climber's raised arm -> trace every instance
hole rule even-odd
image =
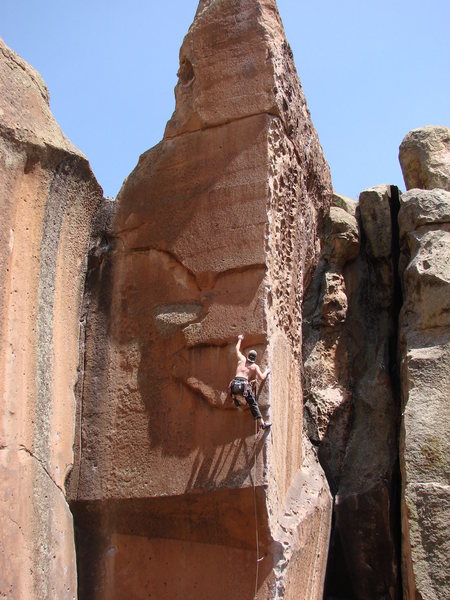
[[[235,351],[238,361],[244,361],[246,360],[240,349],[242,340],[244,339],[244,337],[241,333],[238,337],[238,340],[235,347]]]

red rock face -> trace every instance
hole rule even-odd
[[[73,463],[73,437],[75,426],[75,400],[73,389],[77,378],[79,322],[90,222],[102,194],[86,159],[65,137],[54,120],[48,105],[48,92],[39,74],[0,41],[0,314],[0,574],[0,596],[7,598],[72,598],[76,595],[77,580],[72,516],[64,492],[65,478]]]
[[[143,155],[121,190],[110,229],[92,255],[86,298],[88,311],[81,406],[81,459],[75,466],[70,488],[79,531],[80,597],[119,598],[130,594],[129,580],[136,598],[209,598],[252,597],[256,578],[260,597],[321,598],[329,528],[330,505],[328,488],[315,459],[302,453],[301,312],[303,288],[316,261],[318,228],[328,207],[331,188],[329,172],[312,125],[274,3],[251,0],[202,3],[182,47],[176,110],[168,125],[164,141]],[[239,333],[245,334],[244,346],[258,349],[260,365],[272,367],[272,377],[259,389],[259,404],[273,422],[272,431],[255,438],[255,426],[249,411],[238,412],[227,397],[227,386],[235,371],[234,347]],[[260,563],[256,563],[255,532],[259,534]],[[302,528],[308,543],[297,537]],[[145,570],[151,560],[154,571]],[[222,562],[219,570],[212,557]]]
[[[84,156],[62,134],[49,111],[47,90],[39,75],[0,41],[0,365],[0,596],[10,598],[72,598],[135,599],[322,599],[330,529],[331,502],[328,486],[317,460],[318,453],[336,500],[326,597],[376,598],[405,598],[448,597],[446,562],[449,554],[448,495],[449,282],[449,193],[445,182],[445,128],[427,128],[410,133],[401,148],[403,167],[429,190],[413,190],[401,196],[397,227],[398,189],[381,185],[361,193],[359,207],[337,194],[329,211],[331,182],[273,0],[201,0],[194,22],[181,47],[176,109],[161,143],[143,155],[115,202],[101,202],[101,191]],[[245,333],[244,349],[257,348],[260,365],[272,367],[271,377],[258,388],[258,404],[274,425],[257,436],[248,410],[237,410],[226,391],[236,367],[234,348],[238,333]],[[302,437],[303,393],[307,431],[318,452]],[[68,500],[76,520],[78,559],[77,581],[73,522]],[[401,545],[399,515],[398,457],[401,471]],[[400,419],[397,376],[401,387],[400,449],[396,424]],[[88,247],[87,284],[82,301]],[[401,554],[402,584],[397,573]]]

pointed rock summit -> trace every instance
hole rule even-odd
[[[51,114],[47,89],[39,74],[0,41],[0,417],[0,596],[7,598],[185,600],[365,598],[450,598],[447,563],[450,551],[449,508],[450,240],[449,129],[430,126],[409,132],[399,150],[408,193],[383,183],[361,192],[358,203],[332,192],[329,171],[310,117],[274,0],[202,0],[181,49],[175,111],[159,144],[142,155],[114,203],[103,198],[86,159],[64,135]],[[246,404],[236,407],[227,390],[239,357],[238,334],[244,334],[241,351],[257,350],[259,366],[272,372],[254,391],[263,415],[273,426],[259,433]]]
[[[244,598],[253,596],[256,588],[261,598],[279,598],[287,588],[291,597],[322,598],[331,514],[330,494],[322,470],[302,436],[301,331],[303,290],[318,259],[320,230],[331,199],[331,177],[309,114],[275,3],[267,0],[226,0],[202,3],[181,48],[175,111],[161,144],[143,154],[121,190],[110,230],[100,236],[88,280],[86,299],[87,320],[81,429],[82,451],[70,489],[79,535],[81,592],[88,597],[94,590],[106,596],[134,593],[129,578],[159,598],[187,597],[194,588],[198,598]],[[227,387],[236,370],[235,345],[239,334],[244,333],[243,349],[257,348],[261,366],[271,366],[272,375],[258,390],[259,406],[273,424],[272,431],[255,438],[255,426],[249,411],[238,412],[227,395]],[[116,549],[112,566],[111,547]]]

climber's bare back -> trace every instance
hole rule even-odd
[[[244,358],[244,359],[238,360],[236,371],[236,377],[243,377],[249,380],[254,378],[257,374],[257,369],[255,364],[248,361]]]

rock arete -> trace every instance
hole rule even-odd
[[[450,597],[448,566],[450,531],[449,461],[450,333],[450,136],[448,127],[430,126],[411,131],[402,142],[399,155],[408,192],[383,183],[362,191],[357,202],[333,192],[329,170],[311,119],[274,0],[200,0],[193,23],[181,46],[175,109],[160,143],[142,155],[114,202],[104,198],[85,157],[64,136],[50,112],[48,92],[39,74],[0,41],[0,310],[0,490],[0,597],[15,600],[241,599],[280,600],[439,600]],[[249,411],[236,409],[226,391],[236,367],[234,348],[239,333],[244,333],[243,351],[255,347],[261,367],[271,366],[271,376],[256,390],[261,411],[273,422],[271,430],[257,434]]]

